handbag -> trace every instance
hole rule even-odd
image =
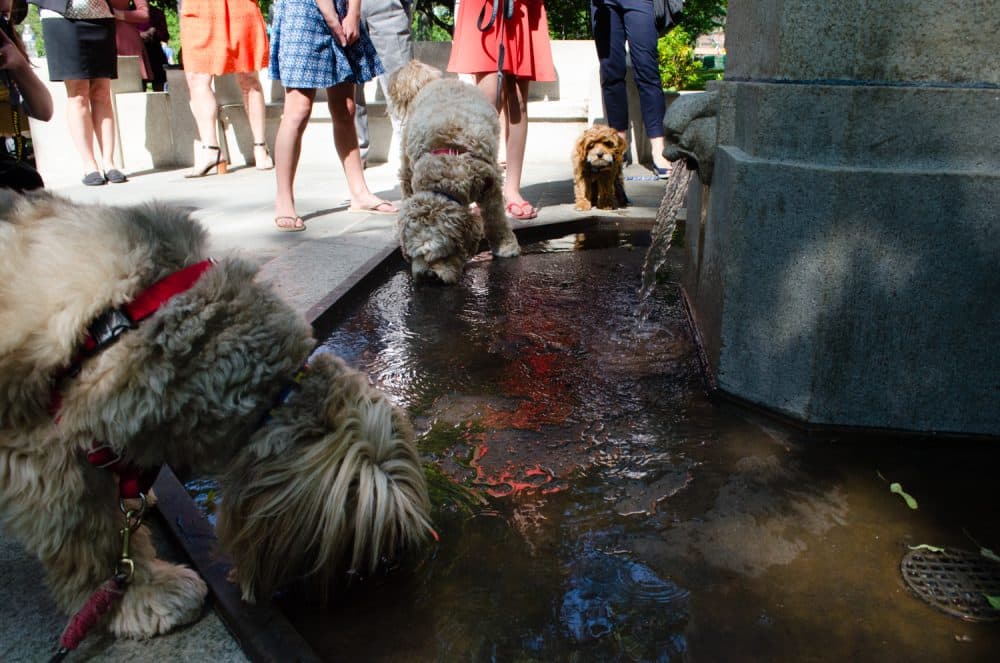
[[[684,6],[684,0],[652,0],[653,7],[654,25],[658,35],[661,37],[665,35],[679,22]]]

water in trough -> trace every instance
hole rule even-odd
[[[654,289],[640,287],[650,234],[593,231],[526,245],[523,257],[509,261],[478,256],[458,287],[416,287],[402,269],[351,311],[321,346],[359,367],[412,416],[427,465],[440,540],[417,564],[356,583],[327,608],[279,600],[287,615],[323,658],[344,661],[617,661],[836,660],[981,661],[1000,650],[1000,626],[956,620],[911,595],[900,576],[900,561],[911,545],[1000,550],[1000,531],[992,514],[997,453],[987,444],[887,439],[876,435],[809,435],[707,392],[679,291],[669,280]],[[663,252],[660,273],[679,273],[675,252]],[[895,482],[920,502],[915,511],[889,486]],[[211,487],[193,490],[204,501]]]

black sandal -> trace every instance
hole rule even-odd
[[[209,174],[211,170],[215,169],[217,174],[226,174],[228,163],[221,158],[221,150],[219,146],[202,145],[202,149],[216,151],[215,160],[209,161],[198,170],[193,170],[185,175],[185,178],[196,178],[203,177]]]

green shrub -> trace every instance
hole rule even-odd
[[[658,59],[660,76],[664,88],[670,90],[692,89],[693,86],[704,85],[701,76],[703,64],[694,57],[694,49],[691,43],[691,37],[682,27],[676,27],[658,41]]]

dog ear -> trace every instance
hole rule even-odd
[[[623,155],[627,149],[628,145],[625,139],[616,131],[614,133],[615,139],[616,151],[622,155]]]

